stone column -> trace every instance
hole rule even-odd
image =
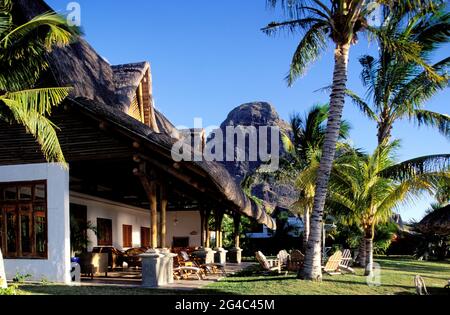
[[[170,284],[174,283],[173,270],[173,260],[177,255],[178,254],[171,253],[169,249],[161,249],[160,254],[163,255],[162,259],[163,269],[163,273],[165,276],[165,284]]]
[[[231,249],[229,254],[229,258],[230,262],[240,264],[242,260],[242,250],[240,247],[240,236],[239,238],[240,230],[240,217],[241,216],[237,215],[234,218],[234,248]]]
[[[147,252],[139,256],[142,257],[142,287],[147,288],[155,288],[167,284],[167,277],[166,272],[163,271],[165,266],[163,257],[165,256],[159,253],[159,250],[155,249],[152,249]]]
[[[222,211],[216,209],[215,212],[215,221],[216,247],[214,250],[216,251],[214,261],[215,259],[215,263],[222,264],[226,264],[226,255],[227,251],[222,247],[222,230],[221,232],[223,218],[224,214]]]

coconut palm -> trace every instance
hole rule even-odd
[[[8,0],[0,0],[0,120],[10,123],[18,123],[24,126],[27,132],[34,136],[40,146],[47,161],[64,162],[64,157],[57,137],[56,126],[48,119],[53,107],[61,103],[68,94],[69,89],[64,87],[50,88],[37,88],[37,83],[42,73],[48,68],[47,55],[54,47],[62,47],[69,44],[78,33],[77,29],[69,26],[64,18],[53,13],[47,13],[40,15],[21,25],[15,25],[15,18],[12,14],[12,2]]]
[[[364,232],[366,256],[366,275],[370,275],[373,267],[373,243],[375,227],[379,224],[388,222],[392,216],[393,210],[401,204],[414,202],[416,197],[424,193],[434,194],[439,187],[439,182],[443,180],[450,181],[450,154],[421,157],[400,163],[395,163],[394,154],[399,145],[398,140],[388,144],[384,143],[378,147],[372,155],[363,156],[356,154],[346,156],[347,161],[341,160],[340,163],[336,163],[331,175],[329,199],[334,203],[340,205],[340,210],[348,224],[358,224]]]
[[[330,116],[328,120],[319,172],[317,179],[313,210],[311,220],[311,230],[306,255],[304,274],[304,279],[318,280],[322,279],[320,252],[321,228],[329,178],[336,151],[336,144],[338,139],[346,92],[348,63],[350,47],[357,42],[359,33],[373,29],[366,20],[380,5],[393,8],[397,11],[406,11],[410,13],[417,10],[434,9],[433,1],[415,1],[405,0],[397,1],[333,0],[326,2],[318,0],[268,0],[268,4],[275,8],[279,2],[289,17],[288,21],[270,23],[263,31],[269,34],[284,29],[294,33],[298,31],[302,32],[303,36],[294,54],[287,80],[289,85],[292,85],[296,78],[304,74],[308,65],[317,59],[327,46],[329,37],[335,47],[334,56],[334,68],[330,99]],[[432,75],[434,71],[422,61],[418,50],[418,46],[407,41],[386,37],[380,37],[391,50],[396,50],[401,58],[415,61],[420,64]]]
[[[285,149],[288,154],[285,158],[281,160],[279,172],[282,178],[292,181],[297,180],[299,173],[311,166],[311,164],[317,162],[318,151],[322,147],[325,136],[325,130],[329,112],[329,105],[315,105],[303,117],[298,113],[291,115],[290,124],[292,135],[283,135],[282,139]],[[311,183],[313,184],[298,192],[300,195],[298,201],[294,204],[294,208],[297,213],[303,217],[304,228],[303,235],[304,248],[306,249],[309,236],[310,226],[310,215],[313,205],[315,183]],[[349,135],[350,126],[348,122],[343,121],[340,130],[340,139],[347,139]]]
[[[411,60],[399,60],[396,52],[390,49],[380,41],[379,46],[379,55],[377,59],[369,55],[361,57],[360,62],[363,68],[361,76],[363,85],[367,88],[366,98],[357,96],[354,92],[349,91],[348,94],[357,106],[371,119],[377,122],[378,128],[378,140],[379,144],[390,140],[392,127],[397,120],[406,118],[416,122],[419,126],[424,125],[436,128],[445,136],[450,138],[450,115],[442,114],[423,109],[424,103],[448,85],[448,77],[447,73],[450,62],[450,56],[437,62],[432,66],[437,75],[441,76],[440,80],[430,77],[421,65]],[[442,7],[438,12],[431,14],[425,11],[411,17],[405,14],[384,19],[384,23],[378,29],[377,35],[383,37],[401,38],[416,43],[420,48],[421,59],[429,63],[432,53],[441,45],[448,42],[450,37],[450,14]]]

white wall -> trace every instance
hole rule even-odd
[[[82,205],[87,207],[87,220],[90,221],[95,227],[97,224],[97,218],[110,219],[112,222],[113,246],[121,250],[129,248],[123,248],[123,232],[122,225],[132,225],[132,239],[133,247],[141,247],[140,231],[141,227],[150,227],[150,210],[133,207],[123,204],[114,202],[99,198],[73,192],[70,192],[70,202],[75,204]],[[89,244],[88,249],[92,251],[92,248],[97,246],[97,236],[91,231],[88,232]]]
[[[47,180],[47,204],[48,240],[48,259],[44,260],[40,259],[5,259],[5,267],[8,280],[12,279],[17,272],[24,274],[32,274],[32,280],[40,280],[45,279],[49,281],[67,283],[71,282],[70,275],[70,245],[69,222],[69,173],[60,166],[56,164],[31,164],[33,165],[0,166],[0,182],[34,181],[39,180]]]
[[[173,237],[189,237],[189,247],[201,246],[201,220],[199,211],[172,211],[167,213],[167,228],[166,243],[168,247],[172,246]],[[194,231],[197,235],[191,235]]]
[[[132,225],[132,235],[133,247],[141,247],[140,231],[141,227],[145,227],[149,228],[151,225],[150,210],[130,206],[120,203],[114,202],[99,198],[74,192],[70,192],[70,202],[75,204],[82,205],[87,207],[87,220],[96,226],[97,218],[109,219],[112,220],[112,224],[113,246],[121,250],[128,249],[123,247],[123,225]],[[200,246],[201,236],[201,230],[200,215],[198,211],[179,211],[173,212],[167,212],[167,223],[166,246],[171,247],[172,243],[173,237],[189,237],[190,241],[190,246]],[[88,237],[90,242],[88,249],[90,250],[97,245],[97,237],[92,231],[88,231]],[[191,232],[196,232],[196,235],[192,235]]]

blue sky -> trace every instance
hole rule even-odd
[[[241,104],[254,101],[267,101],[274,105],[282,118],[288,120],[291,113],[305,111],[314,104],[328,102],[328,94],[314,91],[330,84],[333,66],[332,47],[309,70],[306,76],[298,81],[292,88],[288,88],[284,80],[292,56],[300,37],[285,34],[269,37],[260,32],[260,28],[281,17],[278,12],[266,8],[265,0],[234,0],[220,1],[202,0],[186,1],[140,0],[117,1],[99,0],[80,0],[82,27],[86,38],[99,54],[113,64],[127,63],[148,60],[152,66],[154,96],[157,107],[176,125],[192,126],[194,117],[201,117],[205,127],[220,124],[231,110]],[[411,123],[405,121],[395,124],[393,136],[402,140],[402,149],[397,153],[400,160],[429,154],[450,153],[450,142],[442,137],[438,132],[424,128],[418,129]],[[343,115],[353,126],[351,137],[355,145],[370,151],[376,147],[376,125],[360,114],[348,101]],[[357,58],[363,54],[376,53],[376,47],[362,39],[351,51],[349,73],[349,87],[360,94],[364,93],[359,78],[360,68]],[[412,206],[402,208],[400,212],[404,219],[420,219],[430,202],[431,198],[421,198]],[[449,113],[450,93],[448,88],[432,99],[426,107],[431,110]],[[47,0],[48,4],[61,13],[66,13],[66,7],[70,0]],[[449,56],[450,45],[446,45],[437,54],[435,59]]]

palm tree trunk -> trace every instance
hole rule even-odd
[[[374,227],[370,227],[365,233],[365,239],[366,255],[365,276],[369,276],[372,274],[373,270],[373,247],[374,231]]]
[[[303,239],[303,246],[305,252],[306,250],[309,238],[310,230],[310,211],[309,207],[306,207],[303,219],[304,224]]]
[[[303,279],[321,281],[322,277],[321,264],[321,241],[323,213],[326,199],[328,184],[334,158],[336,151],[336,145],[339,135],[341,125],[341,121],[345,100],[349,54],[350,44],[337,45],[335,52],[335,66],[334,71],[329,115],[322,153],[322,157],[317,177],[313,211],[312,210],[310,235],[306,252],[306,256],[303,274]]]
[[[390,140],[392,133],[392,124],[384,120],[382,120],[378,125],[378,131],[377,135],[378,141],[378,145],[384,144],[382,143]]]
[[[366,241],[364,237],[365,236],[363,236],[360,242],[359,253],[358,261],[360,266],[363,267],[367,266],[366,265],[366,259],[367,255],[366,246]]]

